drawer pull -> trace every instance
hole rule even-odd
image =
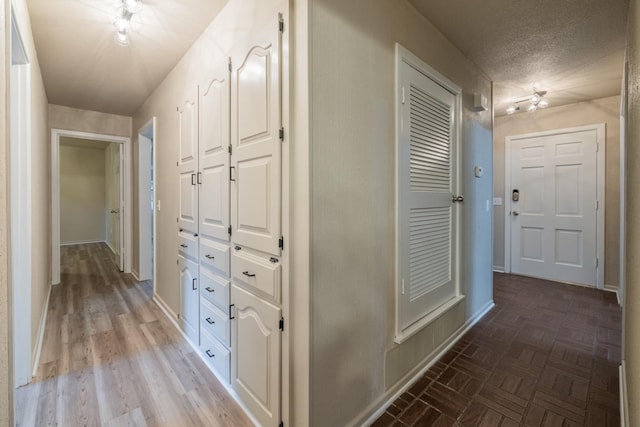
[[[180,244],[180,247],[185,248],[185,249],[188,248],[188,245],[182,244]]]
[[[209,255],[211,254],[207,254],[206,253],[205,258],[212,260],[215,259],[215,256]]]
[[[206,352],[205,352],[208,357],[213,358],[216,356],[210,351],[212,350],[206,350]]]
[[[205,319],[208,323],[214,325],[215,323],[215,321],[214,321],[209,317]]]
[[[247,272],[249,271],[244,271],[242,274],[248,277],[254,277],[257,275]]]
[[[196,284],[197,278],[193,278],[192,281],[192,290],[197,290],[197,286]]]
[[[215,292],[215,289],[214,289],[210,287],[206,287],[205,289],[209,292],[211,293]]]

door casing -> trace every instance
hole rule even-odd
[[[511,207],[511,147],[514,140],[547,136],[584,131],[595,130],[597,135],[597,143],[599,147],[596,156],[597,167],[596,172],[597,199],[599,203],[599,208],[596,215],[597,220],[596,229],[597,258],[601,261],[597,269],[596,288],[604,289],[604,255],[605,183],[605,123],[598,124],[567,128],[509,136],[505,137],[505,159],[504,214],[504,234],[505,238],[504,247],[504,266],[505,273],[511,273],[511,223],[510,219]]]
[[[60,169],[59,165],[60,153],[60,138],[69,137],[95,141],[106,141],[120,143],[124,151],[124,173],[123,177],[124,187],[124,215],[122,222],[124,237],[124,273],[131,273],[131,251],[132,245],[131,240],[131,155],[130,138],[126,137],[68,130],[53,128],[51,132],[51,189],[52,209],[51,213],[52,227],[52,285],[60,284]]]

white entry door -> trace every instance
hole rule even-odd
[[[597,221],[598,199],[597,182],[598,166],[597,155],[598,145],[596,129],[583,130],[510,139],[511,161],[511,188],[509,193],[511,210],[508,219],[511,229],[511,273],[593,286],[597,286]]]

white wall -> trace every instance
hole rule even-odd
[[[626,203],[627,232],[625,302],[623,320],[624,324],[623,347],[623,359],[626,364],[626,376],[628,395],[629,427],[640,425],[640,327],[640,259],[640,220],[640,195],[638,191],[640,187],[640,129],[640,0],[630,0],[627,58],[629,64],[628,85],[627,146],[627,180]]]
[[[605,154],[606,158],[605,171],[605,258],[604,262],[605,274],[605,286],[617,289],[619,280],[619,208],[620,170],[619,166],[620,132],[620,95],[590,101],[538,110],[534,113],[520,113],[508,116],[496,117],[494,133],[494,196],[504,198],[505,162],[505,137],[514,135],[602,123],[606,124]],[[499,269],[504,269],[504,221],[505,215],[504,206],[495,206],[494,215],[494,265]]]
[[[430,353],[460,326],[492,302],[491,235],[491,213],[484,208],[492,196],[492,145],[491,112],[478,113],[470,110],[474,92],[491,95],[491,82],[405,0],[316,0],[311,3],[311,195],[311,407],[312,426],[343,426],[359,423],[386,399],[394,388],[402,384],[411,369],[425,363]],[[462,187],[465,200],[462,210],[462,292],[467,299],[401,345],[394,344],[395,300],[395,158],[394,45],[397,41],[462,88]],[[481,178],[473,178],[473,165],[483,165],[487,173]]]
[[[105,241],[106,219],[106,203],[105,190],[106,186],[105,165],[105,149],[101,147],[83,147],[60,145],[60,238],[61,244],[68,244],[101,241]]]

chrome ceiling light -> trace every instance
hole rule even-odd
[[[115,18],[113,23],[116,28],[115,42],[122,46],[126,46],[130,44],[131,21],[134,14],[139,12],[141,5],[141,0],[122,0],[121,11]]]
[[[539,108],[544,108],[548,107],[548,101],[544,97],[547,93],[547,91],[542,91],[538,90],[534,87],[532,95],[528,95],[521,97],[512,99],[511,104],[507,107],[506,112],[509,115],[513,114],[521,109],[519,104],[527,103],[529,104],[526,109],[529,112],[535,112]]]

